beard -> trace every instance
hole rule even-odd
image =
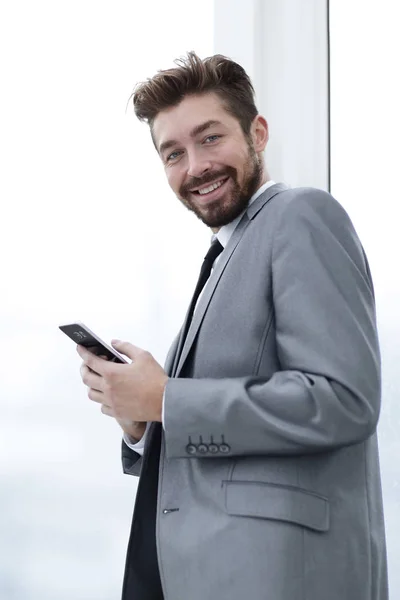
[[[250,199],[260,186],[263,174],[263,166],[261,157],[256,154],[252,142],[248,141],[248,156],[244,168],[244,176],[242,185],[239,184],[237,169],[227,166],[222,170],[218,171],[208,172],[202,177],[194,177],[180,187],[179,194],[179,198],[186,208],[195,214],[203,223],[212,228],[219,228],[233,221],[248,207]],[[227,190],[224,196],[216,201],[204,206],[197,205],[190,190],[218,180],[230,178],[228,183],[231,189]]]

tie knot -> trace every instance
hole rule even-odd
[[[218,239],[215,239],[212,243],[207,253],[204,258],[204,261],[210,265],[211,267],[217,257],[223,250],[224,249]]]

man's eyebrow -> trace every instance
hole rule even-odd
[[[196,126],[190,133],[191,138],[195,137],[206,130],[211,127],[216,126],[222,125],[221,121],[213,120],[209,120]],[[170,140],[163,142],[160,146],[159,150],[159,154],[161,154],[170,148],[178,144],[177,140]]]
[[[195,127],[190,133],[191,137],[194,137],[198,135],[206,130],[211,127],[223,124],[219,121],[215,120],[209,120]]]
[[[178,142],[174,140],[169,140],[167,141],[162,143],[159,148],[159,154],[161,154],[168,149],[178,144]]]

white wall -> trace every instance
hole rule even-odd
[[[319,0],[221,0],[215,0],[215,19],[214,42],[215,51],[227,55],[242,64],[251,77],[255,87],[257,106],[269,123],[270,139],[265,155],[271,177],[276,181],[283,181],[292,186],[306,185],[329,189],[328,130],[328,104],[327,3]]]
[[[124,0],[96,2],[92,0],[46,1],[16,0],[0,4],[1,97],[0,124],[0,254],[1,258],[0,301],[0,594],[1,600],[110,600],[119,598],[135,490],[135,479],[121,474],[119,427],[88,400],[79,377],[80,362],[73,343],[58,330],[58,324],[80,318],[105,339],[119,337],[150,350],[161,363],[182,319],[197,276],[192,264],[200,263],[210,239],[207,229],[181,206],[167,186],[164,173],[152,145],[147,126],[136,121],[131,108],[125,114],[126,104],[135,83],[154,74],[157,69],[172,66],[173,59],[194,48],[202,57],[212,53],[212,0],[202,0],[202,4],[178,0],[172,5],[161,0],[143,3]]]

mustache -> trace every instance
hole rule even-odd
[[[235,182],[237,175],[237,170],[232,167],[227,167],[222,171],[213,171],[208,172],[201,177],[191,177],[186,183],[182,185],[179,191],[180,195],[183,197],[189,193],[191,189],[196,188],[215,181],[219,179],[224,179],[230,176]]]

